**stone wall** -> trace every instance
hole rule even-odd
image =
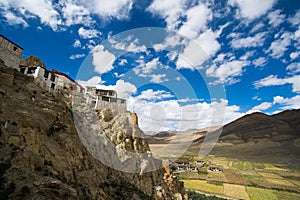
[[[4,61],[4,62],[7,67],[11,67],[18,70],[19,68],[20,63],[22,54],[22,49],[5,38],[0,35],[0,59]]]

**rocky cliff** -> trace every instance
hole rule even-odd
[[[164,167],[154,171],[150,170],[161,166],[161,162],[151,157],[148,144],[143,138],[143,133],[137,126],[137,120],[132,113],[123,113],[115,116],[108,110],[100,110],[96,112],[92,112],[84,106],[80,107],[72,107],[70,100],[61,94],[52,95],[35,84],[32,78],[5,67],[0,67],[0,161],[0,199],[135,199],[183,199],[187,198],[182,184],[166,172]],[[86,127],[92,120],[93,124]]]

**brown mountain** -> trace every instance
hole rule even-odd
[[[228,141],[236,139],[240,139],[246,142],[251,140],[255,140],[259,139],[266,138],[270,139],[274,141],[281,141],[289,139],[294,138],[300,135],[299,130],[300,110],[290,110],[270,116],[262,113],[253,113],[242,117],[224,126],[222,132],[220,139],[224,141],[224,140]]]

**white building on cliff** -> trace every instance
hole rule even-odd
[[[118,98],[117,93],[116,91],[99,88],[96,87],[86,86],[86,93],[85,91],[86,99],[86,103],[92,107],[92,108],[97,109],[109,108],[113,111],[120,112],[126,112],[127,110],[126,100],[124,99]]]
[[[74,80],[66,74],[55,70],[47,70],[45,64],[38,58],[34,56],[30,56],[20,62],[19,71],[24,74],[31,76],[33,76],[36,82],[41,86],[53,92],[64,91],[71,93],[79,93],[83,94],[84,92],[84,88]]]

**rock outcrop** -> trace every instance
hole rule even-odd
[[[13,83],[0,78],[0,139],[0,199],[7,199],[109,199],[187,199],[182,183],[165,171],[160,161],[152,158],[148,144],[143,138],[144,134],[138,127],[131,113],[122,113],[115,116],[108,110],[100,110],[96,112],[92,112],[84,106],[79,108],[73,107],[66,97],[58,94],[54,96],[36,85],[31,77],[26,76],[6,67],[0,67],[1,76],[13,79]],[[81,125],[91,122],[99,122],[86,127]],[[119,170],[117,166],[126,167],[131,170]],[[102,157],[98,158],[95,152],[99,152]],[[160,168],[152,172],[153,168]],[[129,172],[133,169],[136,173]]]

